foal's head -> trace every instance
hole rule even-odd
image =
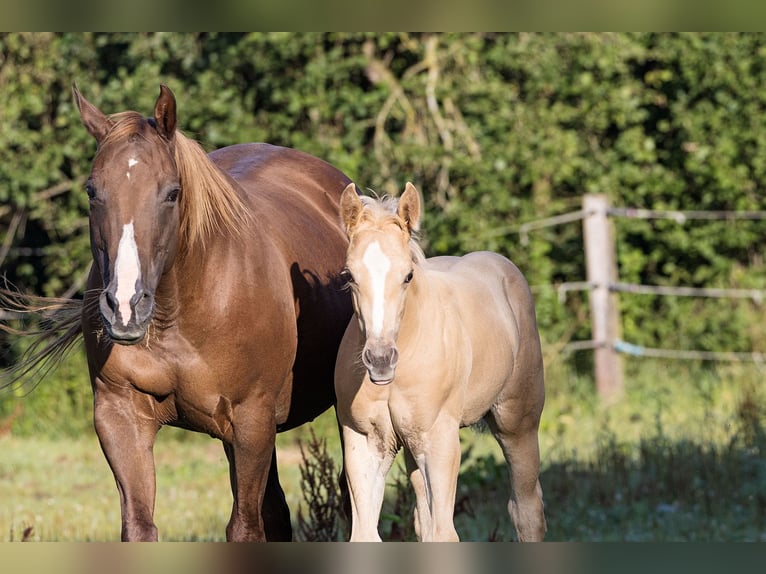
[[[355,311],[365,342],[362,359],[372,381],[377,384],[387,384],[393,380],[399,354],[396,343],[405,306],[406,292],[418,272],[416,263],[424,257],[413,236],[419,227],[420,211],[420,199],[416,188],[409,182],[398,201],[390,198],[379,200],[357,195],[353,182],[345,189],[341,198],[341,216],[350,241],[347,253],[346,266]]]
[[[93,257],[104,283],[99,302],[101,314],[108,333],[115,342],[131,345],[142,340],[153,313],[155,289],[163,272],[172,264],[178,244],[180,176],[174,157],[174,146],[176,119],[176,101],[170,90],[163,85],[151,119],[134,112],[126,112],[108,117],[85,99],[75,87],[73,91],[84,126],[99,144],[86,187],[90,205],[90,232]]]

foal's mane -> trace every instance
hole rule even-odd
[[[409,234],[409,241],[408,243],[413,262],[419,265],[424,262],[426,258],[422,249],[419,244],[419,235],[417,231],[409,228],[397,213],[399,198],[386,195],[382,197],[361,196],[362,208],[357,223],[367,223],[370,227],[381,228],[389,224],[394,224],[404,232]]]
[[[179,246],[182,253],[187,255],[197,249],[204,249],[207,239],[227,230],[238,235],[250,222],[252,216],[249,208],[230,180],[209,158],[199,143],[189,138],[177,130],[173,139],[174,157],[180,178],[181,192],[179,198],[180,215]],[[154,131],[154,120],[145,118],[137,112],[127,111],[109,116],[114,125],[98,148],[113,142],[134,137],[142,137],[148,140],[147,134]]]

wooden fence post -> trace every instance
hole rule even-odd
[[[622,365],[621,358],[613,346],[621,337],[620,320],[617,294],[609,289],[609,285],[615,283],[617,279],[616,250],[613,230],[608,217],[609,200],[606,195],[596,194],[586,194],[583,198],[583,210],[585,214],[583,226],[587,281],[592,285],[589,295],[592,331],[592,338],[596,346],[594,350],[594,372],[597,392],[602,399],[609,401],[621,396],[624,389]]]

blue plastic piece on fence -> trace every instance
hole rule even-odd
[[[613,347],[616,352],[624,353],[630,355],[639,357],[645,355],[645,348],[639,345],[632,344],[621,340],[615,342]]]

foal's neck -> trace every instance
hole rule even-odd
[[[408,288],[403,316],[400,324],[399,339],[405,340],[416,335],[426,323],[432,323],[439,315],[439,309],[435,307],[431,295],[433,279],[430,272],[419,265],[415,267],[413,280]]]

